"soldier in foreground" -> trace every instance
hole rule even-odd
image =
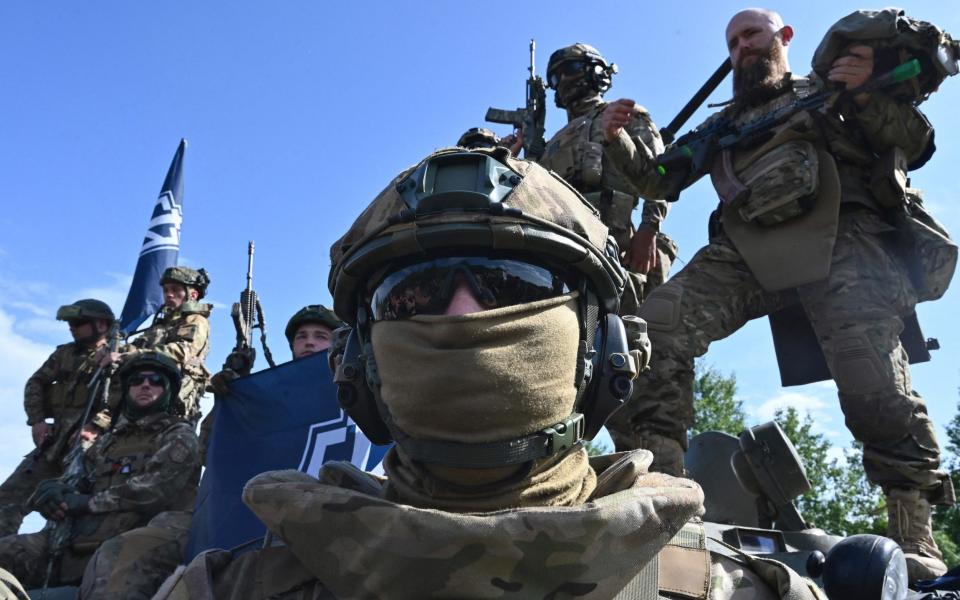
[[[67,322],[74,341],[58,347],[44,363],[28,380],[25,387],[24,406],[36,449],[30,453],[0,487],[0,537],[16,534],[27,511],[26,502],[40,481],[61,476],[63,472],[62,460],[67,452],[71,436],[81,434],[87,443],[110,426],[111,417],[107,406],[98,406],[91,414],[96,415],[86,424],[78,424],[91,393],[88,385],[97,369],[95,353],[107,344],[108,333],[115,320],[113,312],[107,304],[95,299],[84,299],[58,308],[56,319]]]
[[[725,338],[748,321],[799,301],[810,321],[836,385],[848,428],[864,445],[864,466],[870,481],[882,487],[888,501],[888,535],[904,548],[912,581],[942,574],[946,569],[931,532],[931,504],[952,504],[954,495],[949,475],[942,471],[936,435],[922,399],[911,387],[907,357],[899,339],[904,315],[911,313],[918,296],[901,256],[892,250],[890,239],[898,233],[891,215],[904,212],[903,195],[891,202],[871,182],[893,180],[890,156],[899,154],[915,169],[931,155],[933,129],[910,98],[886,88],[867,93],[843,94],[830,109],[798,112],[757,142],[725,150],[700,171],[673,168],[662,180],[665,197],[709,172],[722,203],[711,217],[710,242],[676,275],[647,299],[639,313],[649,324],[654,351],[651,370],[640,377],[638,397],[610,420],[619,447],[648,447],[647,439],[658,438],[675,450],[658,457],[655,468],[674,474],[682,473],[687,430],[693,423],[693,359],[704,354],[712,341]],[[751,8],[736,14],[725,29],[734,75],[734,101],[698,129],[706,130],[720,118],[749,123],[829,86],[854,90],[877,74],[880,57],[869,44],[848,45],[823,76],[798,77],[790,73],[786,52],[794,33],[775,12]],[[629,175],[648,181],[656,168],[657,150],[627,144],[634,105],[628,100],[612,104],[602,116],[608,156]]]
[[[778,597],[760,577],[717,556],[713,562],[694,536],[672,538],[702,507],[702,493],[693,481],[647,471],[649,451],[590,458],[581,443],[596,434],[606,417],[630,391],[630,381],[647,362],[642,323],[632,320],[629,335],[617,311],[624,280],[616,252],[594,210],[555,175],[500,148],[467,152],[457,149],[437,152],[390,183],[331,250],[332,268],[329,284],[336,310],[354,328],[332,353],[343,406],[374,442],[396,441],[384,460],[385,480],[342,462],[326,464],[317,478],[295,471],[266,472],[247,483],[243,499],[283,543],[235,556],[225,550],[203,553],[164,585],[156,598],[479,597],[613,597],[626,587],[639,598],[657,598],[658,569],[645,568],[667,542],[694,553],[696,566],[669,565],[662,585],[707,596],[711,580],[720,581],[715,598],[750,585],[752,598]],[[818,598],[796,574],[778,566],[782,590],[796,598]],[[380,251],[386,244],[415,234],[419,243]],[[595,361],[585,350],[595,345],[600,349]],[[403,209],[410,218],[390,224]],[[481,182],[504,182],[491,190]]]
[[[211,375],[203,363],[209,351],[210,328],[208,318],[212,310],[213,305],[199,302],[204,296],[210,280],[205,270],[178,266],[165,269],[160,281],[164,291],[164,305],[150,327],[131,343],[103,357],[101,364],[123,364],[145,352],[158,352],[172,357],[178,364],[183,377],[178,397],[174,398],[175,411],[195,424],[200,418],[199,402]]]
[[[72,518],[68,547],[53,563],[49,585],[73,585],[80,582],[88,562],[101,544],[117,535],[145,525],[157,514],[169,510],[190,510],[195,498],[195,481],[199,467],[196,435],[188,422],[171,414],[180,379],[176,364],[168,357],[152,353],[143,353],[126,363],[121,372],[123,395],[121,417],[113,429],[97,438],[84,457],[84,469],[88,479],[76,489],[55,478],[42,482],[30,500],[32,506],[52,522]],[[51,530],[34,533],[0,538],[0,562],[28,589],[42,586],[51,563],[50,547]],[[98,582],[93,589],[110,580],[109,576],[97,571]],[[98,592],[88,597],[101,598],[134,596],[102,594]],[[179,553],[170,566],[171,571],[181,557]]]
[[[566,110],[568,123],[549,140],[539,163],[557,173],[579,191],[600,211],[601,217],[616,240],[622,252],[621,263],[630,273],[632,282],[622,308],[624,314],[636,314],[640,302],[651,290],[665,281],[677,252],[676,244],[659,230],[670,206],[664,200],[656,200],[656,189],[640,178],[626,179],[613,161],[603,155],[604,135],[601,125],[601,116],[607,104],[602,97],[611,87],[616,66],[608,63],[596,49],[586,44],[578,43],[553,52],[550,57],[547,70],[547,85],[554,90],[556,106]],[[661,138],[648,112],[635,105],[632,118],[624,127],[627,134],[623,143],[640,145],[658,153],[664,148]],[[640,225],[634,228],[632,214],[641,197],[646,199],[643,203]],[[656,177],[648,177],[654,184]]]

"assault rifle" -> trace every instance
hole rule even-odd
[[[227,367],[240,374],[248,374],[252,368],[256,355],[255,350],[252,346],[253,338],[253,329],[259,328],[261,332],[260,339],[266,360],[271,368],[276,366],[266,340],[266,328],[263,310],[257,294],[252,287],[253,275],[254,241],[249,241],[248,246],[248,262],[246,278],[246,288],[240,293],[240,302],[232,304],[231,313],[236,332],[236,345],[227,359]]]
[[[524,158],[536,160],[542,156],[545,148],[546,88],[546,82],[535,73],[535,40],[531,38],[529,46],[530,64],[528,68],[529,76],[526,82],[526,107],[513,110],[508,110],[489,107],[485,116],[485,121],[502,124],[509,124],[520,130],[523,137]]]
[[[665,196],[669,200],[676,200],[688,175],[692,173],[700,174],[708,171],[716,155],[724,150],[740,145],[748,146],[756,144],[773,135],[773,129],[798,114],[807,111],[814,111],[835,102],[842,95],[850,97],[880,89],[918,76],[922,70],[918,59],[912,59],[852,90],[824,90],[798,100],[748,123],[739,124],[722,116],[703,129],[689,132],[680,137],[660,155],[656,169],[661,176],[673,178],[674,188]]]
[[[65,473],[59,478],[63,483],[75,489],[79,489],[88,476],[84,463],[85,448],[82,437],[82,430],[87,423],[95,406],[104,407],[109,406],[108,402],[114,365],[108,365],[107,367],[99,366],[87,384],[88,395],[84,410],[80,417],[71,428],[73,432],[68,436],[70,448],[63,461]],[[49,539],[48,546],[49,557],[42,590],[47,589],[55,567],[59,562],[70,541],[73,532],[74,518],[67,514],[63,519],[56,521],[48,521],[47,527]],[[121,335],[118,322],[114,321],[108,334],[108,349],[111,353],[116,351]]]

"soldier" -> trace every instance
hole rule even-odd
[[[116,318],[107,303],[94,299],[82,299],[58,309],[56,319],[67,322],[74,341],[57,347],[47,360],[28,380],[25,387],[24,406],[36,449],[30,453],[0,487],[0,537],[16,534],[27,511],[25,503],[41,480],[59,477],[63,472],[62,461],[68,449],[70,437],[79,429],[79,421],[92,392],[88,387],[96,368],[95,353],[107,344],[108,333]],[[85,425],[82,434],[85,442],[92,442],[98,433],[109,427],[111,418],[108,407],[95,406],[91,412],[95,416]]]
[[[954,492],[948,475],[939,469],[940,454],[934,430],[921,397],[911,388],[908,360],[898,337],[918,298],[902,260],[888,242],[895,231],[878,190],[869,185],[873,178],[892,174],[880,171],[884,155],[899,151],[913,167],[922,164],[932,151],[932,127],[912,103],[883,90],[841,98],[831,111],[801,112],[766,136],[759,147],[738,147],[707,167],[722,202],[711,217],[710,242],[678,273],[648,298],[639,313],[649,324],[654,351],[651,370],[641,376],[639,396],[612,418],[608,426],[618,448],[643,447],[656,453],[655,469],[674,474],[682,473],[687,430],[693,423],[693,359],[704,354],[712,341],[727,337],[748,321],[799,301],[814,330],[839,393],[840,405],[853,436],[864,444],[864,466],[869,479],[885,491],[889,516],[888,535],[902,546],[908,561],[911,581],[939,575],[946,569],[931,532],[931,503],[952,504]],[[790,74],[786,51],[794,33],[774,11],[751,9],[737,13],[725,29],[734,75],[734,101],[705,125],[720,117],[749,122],[829,85],[817,76],[800,77]],[[649,181],[655,149],[630,146],[623,127],[632,120],[633,103],[629,100],[611,104],[602,116],[608,156],[628,173]],[[836,86],[854,89],[869,80],[877,64],[872,46],[850,45],[825,75]],[[686,186],[705,173],[679,173]],[[732,195],[750,185],[749,204]]]
[[[160,281],[164,291],[164,304],[151,325],[140,337],[104,358],[102,364],[124,363],[144,352],[160,352],[176,360],[183,374],[183,380],[179,395],[175,400],[175,410],[195,424],[200,418],[199,402],[211,375],[203,363],[209,351],[210,328],[208,318],[213,308],[212,304],[198,303],[204,297],[210,279],[205,270],[178,266],[165,269]]]
[[[189,423],[171,413],[180,382],[179,369],[171,358],[155,353],[142,353],[126,363],[121,371],[123,398],[120,419],[113,429],[97,438],[84,457],[84,471],[88,476],[77,489],[58,479],[50,479],[41,483],[30,500],[31,505],[51,521],[59,521],[68,516],[73,518],[68,545],[54,565],[49,583],[53,585],[71,585],[79,582],[94,551],[107,540],[122,533],[148,524],[161,511],[183,511],[192,508],[196,493],[195,482],[199,466],[196,434]],[[48,569],[50,530],[0,538],[0,563],[28,588],[42,586]],[[171,571],[180,558],[179,554],[173,560]],[[109,597],[95,594],[96,599]]]
[[[566,110],[568,123],[547,142],[540,164],[556,172],[584,195],[601,212],[601,217],[620,247],[622,264],[631,274],[631,283],[622,309],[625,314],[636,314],[640,301],[654,288],[666,279],[672,262],[677,256],[677,245],[659,230],[670,206],[656,196],[648,183],[639,179],[626,179],[617,168],[603,153],[604,140],[600,117],[607,105],[602,97],[612,84],[612,77],[617,71],[616,66],[608,63],[596,49],[586,44],[578,43],[553,52],[549,59],[547,73],[548,86],[555,91],[555,105]],[[625,126],[629,137],[628,143],[639,144],[658,152],[663,150],[661,138],[648,112],[636,106],[632,120]],[[639,227],[635,228],[632,221],[632,212],[637,207],[640,195],[645,198]]]
[[[384,461],[385,480],[343,462],[326,464],[317,479],[297,471],[266,472],[247,483],[243,499],[284,543],[233,556],[224,550],[205,553],[164,584],[156,598],[559,597],[611,598],[627,585],[636,598],[657,598],[657,569],[644,567],[702,506],[702,492],[692,481],[645,471],[652,457],[646,450],[590,459],[581,442],[595,434],[647,360],[639,343],[631,345],[617,310],[624,279],[616,251],[595,212],[557,176],[502,149],[469,151],[440,150],[393,180],[333,247],[329,285],[337,311],[354,329],[332,352],[343,405],[369,438],[381,442],[395,440]],[[676,589],[705,591],[711,576],[707,552],[693,535],[673,539],[697,558],[669,571]],[[750,586],[758,599],[769,586],[738,565],[736,575],[717,571],[719,595]],[[799,599],[816,597],[794,574],[778,566],[783,591]],[[629,339],[646,340],[635,317]],[[410,218],[384,228],[403,210]],[[391,243],[415,234],[418,244]]]
[[[500,137],[490,129],[481,127],[474,127],[467,130],[458,140],[455,145],[469,149],[484,148],[492,148],[500,145],[501,141]]]
[[[286,325],[285,332],[294,360],[329,349],[333,339],[333,331],[344,325],[331,310],[322,305],[317,304],[305,306],[292,316]],[[210,390],[220,396],[225,396],[230,392],[229,383],[239,377],[248,375],[253,363],[252,352],[234,351],[225,361],[222,369],[211,378]],[[205,456],[215,418],[215,409],[202,420],[200,427],[200,442],[205,465]],[[232,365],[241,365],[246,367],[239,369]]]

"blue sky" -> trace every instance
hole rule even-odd
[[[5,2],[0,5],[0,116],[0,180],[4,197],[0,223],[0,471],[5,476],[31,445],[22,410],[22,385],[55,346],[69,339],[66,326],[53,320],[56,307],[82,297],[100,296],[120,312],[151,208],[180,137],[188,138],[181,263],[206,267],[211,274],[213,344],[208,364],[215,371],[234,343],[228,308],[244,285],[246,241],[257,240],[256,285],[264,305],[275,355],[289,358],[282,332],[287,318],[302,305],[327,301],[328,247],[397,172],[439,147],[452,144],[466,128],[481,125],[486,107],[516,108],[523,100],[528,38],[537,38],[537,69],[543,76],[550,51],[577,41],[590,42],[621,69],[607,98],[631,97],[648,108],[658,124],[665,125],[724,57],[723,27],[740,2],[596,2],[586,11],[582,2],[286,2]],[[839,447],[849,442],[832,383],[781,389],[766,321],[757,321],[712,348],[706,360],[724,373],[734,372],[752,421],[767,420],[775,407],[790,404],[813,413],[819,428]],[[960,164],[959,80],[950,80],[922,107],[937,129],[938,153],[912,180],[925,191],[928,205],[953,232],[960,232],[960,194],[952,176]],[[939,338],[943,347],[931,363],[914,368],[914,383],[941,429],[956,412],[960,382],[960,328],[956,314],[959,284],[938,302],[919,306],[925,334]],[[831,23],[862,4],[840,0],[773,5],[797,31],[789,53],[794,71],[807,72],[813,49]],[[679,241],[683,260],[706,242],[706,217],[717,201],[708,183],[702,181],[681,196],[664,228]],[[960,3],[919,1],[907,4],[908,13],[960,34]],[[549,94],[548,136],[566,120]],[[728,97],[729,83],[723,84],[714,101]],[[691,126],[708,114],[705,109],[692,118]]]

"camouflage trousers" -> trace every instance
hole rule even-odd
[[[169,511],[157,514],[146,526],[131,530],[105,541],[97,550],[87,565],[78,596],[79,600],[147,600],[151,598],[163,582],[184,559],[193,514],[185,511]]]
[[[26,505],[27,501],[34,492],[36,487],[41,481],[58,477],[62,475],[63,469],[60,463],[48,460],[43,456],[38,456],[32,451],[21,462],[14,471],[0,486],[0,537],[15,535],[21,526],[24,516],[30,512]]]
[[[638,377],[636,395],[606,423],[618,445],[648,435],[670,437],[686,448],[688,428],[694,423],[693,391],[694,359],[705,354],[711,342],[725,338],[752,319],[764,316],[799,298],[815,332],[839,392],[840,405],[851,433],[864,444],[864,465],[869,479],[885,489],[902,488],[926,490],[932,498],[945,491],[946,473],[939,471],[940,453],[933,426],[921,397],[912,390],[907,356],[898,339],[904,325],[900,317],[914,307],[916,296],[903,267],[891,250],[888,237],[895,230],[868,210],[842,214],[828,278],[787,292],[769,292],[762,289],[731,242],[722,234],[701,250],[681,271],[651,294],[638,315],[647,320],[653,349],[651,369]]]
[[[34,533],[8,536],[0,539],[0,565],[12,573],[26,589],[43,587],[46,576],[49,562],[49,532],[44,530]],[[91,557],[91,553],[78,553],[68,547],[58,560],[51,573],[49,586],[74,585],[80,582],[86,565]]]

